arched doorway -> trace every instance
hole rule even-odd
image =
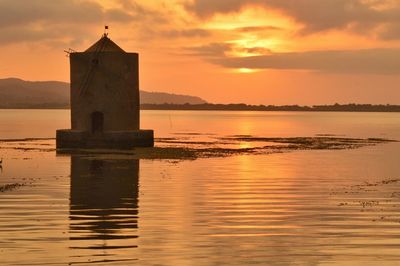
[[[102,112],[93,112],[91,115],[91,123],[92,133],[94,134],[98,133],[102,133],[103,132],[104,124],[104,116]]]

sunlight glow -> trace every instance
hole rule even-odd
[[[286,34],[288,29],[293,29],[297,27],[292,21],[278,13],[271,11],[267,12],[261,8],[249,7],[238,13],[230,14],[220,14],[216,15],[201,25],[205,29],[218,31],[226,35],[224,42],[232,45],[231,50],[226,53],[227,56],[238,57],[256,56],[268,54],[272,51],[277,52],[288,52],[284,43],[287,38]],[[245,70],[244,72],[250,72]]]
[[[241,57],[252,56],[256,56],[268,54],[273,50],[279,50],[279,40],[275,39],[267,39],[269,40],[262,39],[258,39],[254,36],[243,36],[242,39],[235,40],[230,42],[233,46],[233,50],[229,54],[230,56]]]
[[[257,69],[243,68],[242,68],[238,68],[240,69],[235,69],[234,72],[238,73],[242,73],[246,74],[258,72],[261,70]]]
[[[212,29],[229,30],[242,29],[252,27],[268,27],[272,30],[273,28],[277,29],[285,28],[289,28],[293,25],[287,18],[277,13],[271,12],[267,12],[263,9],[259,8],[247,8],[239,13],[229,14],[220,14],[216,15],[210,20],[203,25],[204,28]]]

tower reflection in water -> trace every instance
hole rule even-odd
[[[138,210],[138,182],[139,160],[103,160],[86,157],[72,156],[71,161],[70,218],[70,238],[71,242],[70,247],[77,252],[76,257],[82,257],[93,256],[93,259],[98,256],[114,256],[113,261],[118,253],[127,255],[126,249],[131,250],[136,247]]]

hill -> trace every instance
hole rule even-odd
[[[0,108],[69,108],[69,83],[54,81],[26,81],[15,78],[8,78],[6,79],[0,79]],[[140,91],[141,103],[144,104],[203,104],[207,102],[199,97],[165,93]]]

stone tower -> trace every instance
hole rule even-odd
[[[139,68],[139,55],[135,53],[127,53],[104,34],[102,38],[84,52],[70,52],[71,100],[71,130],[57,130],[57,148],[109,148],[128,149],[134,147],[145,147],[154,145],[153,130],[140,130]]]

